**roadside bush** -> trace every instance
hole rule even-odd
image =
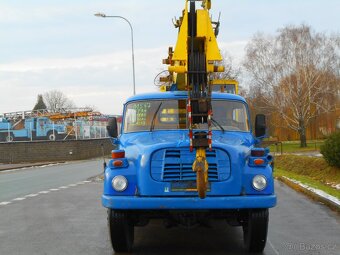
[[[320,151],[329,165],[339,167],[340,169],[340,132],[335,132],[328,137],[325,142],[324,145],[321,146]]]

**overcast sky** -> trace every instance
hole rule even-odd
[[[102,12],[108,15],[121,15],[130,20],[134,28],[135,50],[136,84],[137,93],[158,90],[153,84],[154,78],[162,68],[162,59],[167,57],[167,48],[176,44],[177,31],[172,24],[172,18],[180,16],[184,4],[184,0],[73,0],[0,0],[0,113],[32,109],[39,94],[55,89],[63,91],[79,107],[93,105],[103,113],[117,114],[121,113],[123,101],[132,94],[131,37],[129,27],[123,20],[110,18],[99,18],[92,15],[97,12]],[[275,34],[277,29],[289,24],[298,25],[302,23],[310,25],[318,32],[340,32],[340,0],[334,0],[212,0],[213,8],[211,12],[214,20],[221,11],[221,27],[218,40],[222,50],[227,50],[235,59],[241,59],[244,53],[244,47],[254,34],[259,31],[269,34]]]

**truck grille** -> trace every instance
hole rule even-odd
[[[151,168],[151,174],[152,178],[158,181],[170,182],[175,181],[192,181],[196,180],[196,173],[192,169],[192,164],[195,158],[195,152],[191,153],[188,148],[177,148],[175,149],[164,149],[157,151],[152,155]],[[230,161],[228,155],[224,150],[215,149],[211,151],[207,151],[206,155],[209,165],[208,176],[210,182],[223,181],[229,178],[230,174]]]

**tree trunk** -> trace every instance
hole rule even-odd
[[[303,119],[301,120],[299,120],[299,127],[300,143],[300,147],[303,148],[307,147],[306,136],[306,129],[305,124]]]
[[[303,148],[307,147],[306,139],[306,135],[304,131],[303,133],[300,133],[300,147]]]

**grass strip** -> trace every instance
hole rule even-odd
[[[340,190],[339,190],[321,182],[321,181],[310,178],[312,177],[302,175],[289,171],[276,167],[274,171],[274,176],[278,178],[285,176],[289,178],[294,179],[313,188],[321,190],[327,193],[328,194],[340,199]]]
[[[310,180],[314,180],[329,186],[333,184],[340,184],[340,169],[336,167],[332,167],[328,165],[326,161],[321,157],[314,157],[291,155],[283,155],[275,157],[275,168],[287,171],[289,173],[309,177]]]

